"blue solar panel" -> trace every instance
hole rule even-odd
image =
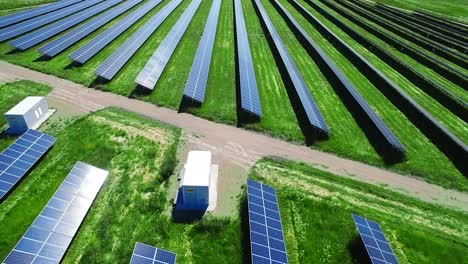
[[[353,219],[359,233],[364,244],[368,254],[373,264],[377,264],[381,263],[388,264],[398,264],[397,258],[395,256],[392,250],[390,245],[385,237],[381,228],[377,223],[355,214],[352,214]]]
[[[335,64],[317,44],[312,39],[287,10],[276,0],[275,3],[286,16],[289,21],[299,32],[313,50],[315,50],[324,63],[333,73],[346,91],[347,98],[352,98],[354,104],[361,110],[363,114],[367,116],[366,120],[370,120],[371,124],[378,132],[377,133],[386,140],[378,142],[383,145],[387,145],[400,152],[404,152],[406,151],[404,147],[398,139],[379,116],[378,116],[354,87],[351,83]]]
[[[176,254],[162,249],[151,246],[138,242],[135,245],[130,264],[144,264],[146,263],[151,264],[155,263],[162,264],[176,264]]]
[[[276,194],[276,190],[271,187],[249,179],[247,181],[248,206],[251,249],[252,264],[261,263],[288,263],[286,250]],[[273,217],[269,214],[273,212]]]
[[[161,43],[136,78],[135,83],[145,88],[153,90],[179,42],[186,30],[193,16],[201,3],[201,0],[193,0],[184,12],[168,34]]]
[[[260,1],[256,0],[254,1],[260,12],[262,20],[267,28],[270,37],[271,37],[284,65],[296,91],[309,122],[313,129],[320,134],[328,134],[329,130],[313,98],[297,67],[287,50],[284,44]]]
[[[49,57],[53,57],[88,35],[92,33],[110,21],[133,7],[144,0],[130,0],[113,9],[80,26],[75,29],[68,32],[62,36],[46,44],[38,49],[40,53]]]
[[[2,263],[9,264],[42,263],[59,263],[73,239],[78,229],[85,217],[107,176],[108,172],[81,162],[77,162],[73,169],[63,182],[36,219],[31,225],[6,258]],[[78,184],[72,184],[69,180],[74,177],[79,178],[81,182]],[[69,185],[75,186],[72,190],[64,186]]]
[[[68,29],[103,11],[123,1],[124,0],[108,0],[88,9],[84,10],[66,18],[60,21],[35,31],[31,33],[9,42],[9,44],[20,50],[25,50]]]
[[[219,13],[221,4],[221,0],[214,0],[207,20],[203,34],[198,47],[184,91],[184,96],[197,102],[202,103],[204,99],[211,61],[211,57],[217,29]]]
[[[145,42],[162,23],[183,0],[173,0],[165,6],[147,22],[124,43],[103,62],[97,68],[94,73],[98,76],[107,80],[111,80],[125,64]]]
[[[16,24],[0,29],[0,42],[20,35],[38,28],[47,24],[55,21],[70,15],[74,13],[89,7],[103,1],[104,0],[87,0],[59,10],[57,10],[48,14],[42,15],[38,17]]]
[[[144,4],[140,7],[100,34],[87,43],[76,50],[69,55],[69,58],[76,62],[82,63],[83,64],[104,48],[111,42],[119,36],[151,10],[163,0],[151,0]]]
[[[262,117],[262,113],[255,75],[248,38],[244,17],[241,1],[239,0],[234,0],[235,10],[235,21],[236,39],[236,43],[238,66],[240,89],[241,109],[258,117]]]
[[[64,0],[60,1],[50,4],[34,8],[4,16],[0,17],[0,28],[8,26],[28,19],[44,14],[66,7],[84,0]]]
[[[55,138],[34,130],[28,130],[11,145],[0,154],[0,200],[4,198],[20,179],[24,176],[55,142]]]

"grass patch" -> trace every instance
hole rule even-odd
[[[7,0],[0,0],[0,10],[17,9],[15,8],[29,7],[35,5],[39,5],[54,2],[54,0],[19,0],[15,1]]]
[[[466,219],[468,214],[426,203],[375,186],[336,176],[303,164],[282,160],[275,160],[268,158],[257,163],[252,170],[250,177],[275,187],[277,191],[290,263],[361,263],[357,254],[360,248],[355,245],[359,239],[350,213],[357,213],[380,223],[400,263],[426,263],[431,262],[464,263],[468,244],[466,233],[468,226]]]

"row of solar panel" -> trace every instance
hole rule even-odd
[[[139,20],[161,2],[163,0],[151,0],[146,3],[140,7],[100,34],[87,43],[71,53],[69,56],[73,61],[84,64],[86,62],[104,48],[111,42],[119,36]]]
[[[31,33],[18,38],[8,43],[16,48],[20,50],[25,50],[68,29],[103,11],[113,6],[122,2],[124,0],[108,0],[94,6],[77,13],[66,18],[53,24],[47,26],[37,30]]]
[[[221,0],[214,0],[205,26],[203,34],[198,46],[197,50],[186,84],[184,91],[184,96],[200,103],[203,103],[211,61],[212,52],[216,35],[219,13],[221,5]]]
[[[333,44],[337,45],[338,50],[344,50],[344,54],[349,57],[361,72],[365,72],[371,82],[386,95],[391,94],[389,98],[391,102],[403,112],[406,116],[413,117],[409,120],[416,126],[453,162],[455,166],[459,168],[463,171],[466,167],[466,162],[461,157],[468,154],[468,146],[462,142],[459,138],[450,131],[398,86],[390,80],[381,72],[345,42],[330,31],[327,27],[320,23],[316,23],[327,38],[331,38]],[[300,13],[307,14],[308,18],[311,18],[317,21],[314,16],[307,12],[297,1],[293,0],[295,7],[300,9]],[[453,155],[454,151],[461,154],[457,156]],[[359,24],[359,20],[351,20]],[[313,8],[318,8],[315,4]],[[339,13],[343,15],[346,13]]]
[[[182,14],[179,19],[159,45],[158,47],[146,64],[135,79],[136,84],[148,89],[153,90],[155,86],[171,57],[187,28],[200,4],[202,0],[193,0]]]
[[[372,5],[363,2],[357,1],[351,1],[356,5],[378,16],[382,19],[386,19],[386,20],[391,22],[392,25],[398,26],[402,26],[407,29],[415,33],[428,38],[441,44],[447,47],[455,49],[461,52],[465,52],[467,48],[466,43],[468,41],[461,36],[454,37],[444,34],[439,30],[436,31],[425,27],[419,23],[415,23],[408,19],[397,16],[392,13],[376,8]]]
[[[62,36],[44,45],[38,49],[40,53],[47,56],[52,57],[56,55],[80,40],[93,32],[123,13],[127,11],[136,5],[143,1],[141,0],[130,0],[103,14],[84,24],[80,26],[75,29],[68,32]],[[66,23],[64,20],[62,23]]]
[[[55,138],[34,130],[29,130],[20,137],[10,146],[0,154],[0,200],[2,200],[45,153],[55,142]]]
[[[111,80],[117,73],[146,41],[162,23],[183,0],[173,0],[165,6],[149,20],[136,32],[103,62],[98,67],[95,71],[95,74],[100,77],[107,80]]]
[[[234,0],[235,14],[236,48],[237,60],[237,67],[241,106],[244,111],[258,117],[262,117],[262,112],[257,86],[255,74],[248,37],[241,0]]]
[[[7,264],[51,263],[59,263],[64,255],[104,182],[107,176],[108,172],[78,161],[47,204],[3,262]]]
[[[19,12],[4,16],[0,17],[0,28],[8,26],[28,19],[44,14],[63,8],[74,4],[84,0],[62,0],[64,1],[59,1],[51,4],[34,8]]]
[[[377,115],[355,88],[352,84],[320,47],[312,39],[288,11],[279,1],[275,0],[274,3],[286,17],[290,25],[294,27],[305,40],[308,44],[308,47],[312,48],[319,56],[313,59],[318,59],[322,61],[324,66],[334,74],[337,79],[345,89],[346,93],[344,100],[352,99],[355,106],[361,110],[362,114],[366,116],[372,126],[377,132],[383,140],[380,141],[379,144],[390,147],[403,154],[406,151],[404,147],[398,139],[383,121]]]
[[[298,69],[270,19],[260,1],[255,1],[255,4],[260,13],[261,18],[268,31],[268,35],[272,40],[281,59],[281,62],[284,66],[298,96],[311,127],[318,134],[328,134],[329,130],[309,90]]]
[[[7,40],[38,28],[68,16],[74,13],[90,7],[104,0],[86,0],[59,10],[54,11],[47,14],[18,23],[4,28],[0,29],[0,42]]]

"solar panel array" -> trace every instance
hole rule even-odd
[[[69,174],[35,220],[3,262],[5,264],[49,263],[59,263],[64,255],[103,184],[108,174],[108,172],[82,162],[77,162]]]
[[[162,249],[151,246],[138,242],[135,245],[130,264],[176,264],[176,254]]]
[[[35,31],[31,33],[9,42],[11,45],[20,50],[25,50],[68,29],[103,11],[125,0],[108,0],[90,8],[77,13],[62,20]]]
[[[4,198],[21,179],[47,151],[54,143],[56,139],[46,134],[33,130],[29,130],[21,136],[10,146],[0,154],[0,200]]]
[[[347,92],[347,95],[351,96],[355,104],[367,115],[368,119],[378,131],[387,141],[382,143],[383,144],[389,145],[400,152],[404,152],[406,151],[404,147],[398,139],[383,121],[377,115],[346,77],[320,47],[312,39],[288,11],[283,7],[279,1],[275,0],[275,4],[282,10],[287,17],[289,21],[300,33],[304,37],[311,47],[315,50],[326,65],[339,80]]]
[[[125,64],[145,42],[162,23],[183,0],[173,0],[165,6],[147,22],[124,43],[116,50],[103,62],[102,62],[94,72],[98,76],[107,80],[111,80]]]
[[[69,55],[69,58],[76,62],[82,63],[83,64],[91,58],[115,39],[119,36],[151,10],[163,0],[151,0],[144,4],[140,7],[100,34],[87,43],[76,50]]]
[[[352,214],[353,219],[358,231],[365,246],[367,252],[373,264],[398,264],[397,258],[395,256],[392,250],[390,245],[385,237],[381,228],[377,223],[355,214]]]
[[[286,48],[260,1],[256,0],[254,1],[259,10],[263,21],[267,28],[269,34],[272,39],[290,78],[297,93],[310,124],[314,129],[321,133],[328,134],[329,130],[317,106],[298,69]]]
[[[42,6],[11,14],[0,17],[0,28],[8,26],[28,19],[47,13],[66,7],[84,0],[64,0],[60,1],[44,6]]]
[[[212,53],[218,22],[219,13],[221,4],[221,0],[214,0],[208,17],[202,37],[199,44],[184,91],[184,96],[200,103],[203,103],[210,66]]]
[[[193,0],[184,12],[168,34],[161,43],[148,61],[145,66],[140,72],[135,81],[135,83],[141,86],[152,90],[155,86],[166,66],[178,44],[200,4],[202,0]]]
[[[247,182],[248,208],[251,246],[251,258],[252,264],[261,264],[265,263],[272,264],[288,263],[288,261],[283,233],[280,213],[275,189],[264,184],[248,179]]]
[[[104,0],[87,0],[59,10],[25,21],[0,29],[0,42],[20,35],[38,28],[47,24],[68,16],[74,13],[89,7],[103,1]]]
[[[58,38],[44,45],[38,49],[40,53],[47,56],[52,57],[56,55],[64,50],[109,22],[110,21],[133,7],[144,0],[130,0],[113,9],[80,26],[75,29],[70,31]]]
[[[239,78],[240,78],[240,93],[241,109],[255,115],[260,118],[262,114],[260,101],[258,93],[255,75],[247,33],[243,12],[242,5],[240,0],[234,0],[235,10],[235,19],[236,41],[237,54]]]

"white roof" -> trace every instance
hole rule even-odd
[[[40,101],[44,99],[44,97],[38,96],[28,96],[15,106],[8,111],[5,115],[22,115],[29,111],[32,107],[36,106]]]
[[[184,174],[182,180],[181,185],[186,186],[209,186],[210,181],[211,165],[211,151],[190,151],[188,155],[187,161],[184,168]]]

